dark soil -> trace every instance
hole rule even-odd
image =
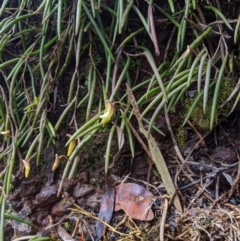
[[[95,221],[87,216],[68,210],[76,204],[80,206],[89,213],[97,215],[101,202],[102,196],[106,189],[107,181],[111,176],[111,185],[118,183],[126,177],[125,182],[134,182],[149,188],[156,198],[152,206],[155,216],[154,220],[147,222],[136,221],[137,225],[142,228],[140,236],[145,240],[157,240],[157,224],[161,218],[161,212],[163,203],[161,197],[166,193],[158,173],[138,144],[136,142],[136,157],[132,158],[126,144],[120,158],[109,171],[108,178],[104,174],[104,160],[103,155],[105,148],[105,144],[97,135],[95,139],[81,154],[75,179],[65,181],[61,195],[57,196],[60,181],[64,162],[56,172],[51,171],[55,153],[65,152],[61,144],[51,146],[44,150],[42,165],[46,165],[44,170],[42,166],[35,169],[30,178],[26,179],[21,175],[15,177],[13,184],[14,189],[8,200],[9,208],[18,216],[31,221],[36,226],[31,228],[27,225],[9,221],[6,227],[6,240],[11,240],[12,236],[16,237],[38,233],[44,235],[57,236],[56,226],[49,228],[50,225],[61,223],[71,233],[79,219],[88,225],[82,234],[86,240],[90,240],[94,232]],[[186,143],[181,148],[181,152],[186,159],[183,165],[175,152],[170,135],[159,140],[159,146],[162,152],[178,191],[183,209],[183,214],[177,213],[171,205],[169,208],[165,230],[166,240],[170,240],[184,232],[184,226],[193,226],[185,215],[190,215],[193,219],[197,218],[198,213],[211,212],[223,208],[228,213],[231,206],[240,204],[239,185],[239,166],[240,124],[239,113],[235,113],[216,127],[214,131],[206,134],[201,143],[197,134],[191,127],[187,126],[184,129]],[[114,213],[110,224],[114,226],[123,218],[123,212],[119,211]],[[113,236],[107,240],[116,240],[121,238],[110,231],[106,231],[106,235]],[[121,230],[126,233],[133,231],[123,222]],[[162,126],[166,126],[164,118],[160,118]],[[222,217],[218,217],[218,222],[223,222]],[[14,230],[13,236],[9,235],[10,230]],[[169,119],[174,120],[176,116],[171,115]],[[217,234],[213,231],[212,237]],[[197,230],[201,233],[206,231]]]

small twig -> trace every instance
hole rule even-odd
[[[147,183],[150,183],[150,180],[151,170],[154,162],[152,160],[149,166],[147,177]],[[148,189],[148,186],[147,187]]]
[[[201,26],[189,19],[184,17],[184,19],[187,23],[191,25],[197,30],[202,33],[203,31],[204,33],[204,30]]]
[[[168,53],[171,46],[172,40],[175,34],[177,28],[175,25],[172,31],[166,47],[164,55],[164,61],[167,61],[167,58],[169,54]],[[179,22],[181,17],[181,16],[179,16],[178,19]]]
[[[188,125],[192,128],[197,135],[201,141],[201,143],[204,147],[206,144],[202,136],[192,123],[189,121],[187,121]]]
[[[216,179],[215,188],[215,200],[219,198],[219,184],[220,176],[218,175]]]
[[[71,211],[76,213],[80,213],[88,217],[96,220],[101,222],[106,226],[113,232],[118,234],[122,236],[127,236],[127,234],[122,233],[118,231],[113,227],[107,223],[102,220],[101,220],[97,217],[96,217],[92,214],[85,210],[79,206],[75,204],[74,203],[75,208],[69,208],[70,211],[71,209]]]
[[[206,25],[207,23],[201,9],[198,4],[197,4],[196,8],[199,16],[202,23]]]
[[[225,192],[211,203],[210,208],[214,208],[214,207],[217,203],[221,201],[221,203],[224,203],[226,201],[222,200],[225,196],[227,201],[228,200],[230,199],[226,196],[228,196],[230,191],[227,191]]]
[[[174,135],[173,132],[169,118],[167,111],[167,107],[165,104],[164,108],[165,114],[166,123],[172,139],[174,146],[174,148],[178,157],[182,163],[183,165],[185,162],[185,161],[181,153],[176,140]]]
[[[201,184],[202,188],[203,189],[199,189],[196,195],[194,195],[196,196],[192,198],[191,201],[186,209],[187,210],[191,209],[190,208],[197,199],[198,198],[205,192],[209,193],[208,189],[207,191],[206,188],[208,184],[207,183],[208,180],[207,179],[203,187],[202,183]],[[203,180],[201,177],[200,182],[202,182],[202,180]],[[213,179],[212,182],[210,182],[211,185],[213,181],[214,181]]]
[[[80,217],[78,217],[76,222],[75,225],[74,229],[71,235],[71,237],[74,237],[76,234],[78,230],[78,226],[80,222]],[[84,235],[84,232],[82,232],[82,235]],[[83,231],[82,229],[81,231]]]
[[[160,241],[164,241],[164,227],[166,219],[168,207],[168,201],[169,197],[166,195],[163,196],[164,202],[163,210],[162,215],[162,217],[160,225]]]
[[[132,125],[128,118],[126,118],[126,121],[133,133],[136,138],[140,144],[141,146],[144,150],[150,159],[152,160],[152,158],[151,154],[148,149],[147,147],[140,136]]]
[[[207,25],[207,23],[203,13],[199,5],[197,4],[196,8],[201,21],[201,23],[197,22],[199,23],[197,24],[201,26],[201,24]],[[209,45],[210,55],[213,56],[214,52],[212,43],[208,37],[207,40]]]

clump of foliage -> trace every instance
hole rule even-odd
[[[157,116],[165,105],[169,111],[184,101],[187,107],[183,125],[191,118],[203,129],[213,129],[219,120],[219,115],[223,118],[238,106],[240,97],[238,80],[231,81],[231,76],[239,72],[239,60],[240,10],[237,6],[238,1],[159,1],[155,0],[143,1],[126,0],[120,1],[94,0],[62,1],[20,1],[4,0],[0,8],[0,128],[2,143],[0,157],[3,171],[1,175],[2,183],[0,202],[1,209],[0,218],[0,239],[4,241],[4,215],[7,197],[10,193],[13,170],[23,163],[31,175],[31,166],[41,163],[43,149],[61,139],[61,130],[64,129],[71,134],[66,146],[74,140],[78,141],[66,164],[61,183],[67,178],[72,179],[76,170],[79,155],[87,143],[104,128],[108,131],[105,158],[105,172],[108,171],[109,162],[116,153],[111,153],[111,142],[117,137],[119,150],[124,144],[124,136],[128,138],[132,157],[135,153],[133,134],[126,120],[132,118],[132,111],[129,105],[129,100],[125,92],[127,83],[135,96],[143,117],[149,112],[153,112],[149,123],[148,134],[152,129]],[[112,105],[115,111],[108,119],[109,123],[101,123],[101,117],[104,113],[106,100]],[[196,91],[194,98],[185,97],[185,92],[191,89]],[[78,114],[81,110],[86,116],[80,120]],[[160,37],[166,33],[166,38],[160,43]],[[220,106],[227,100],[225,107]],[[146,78],[142,79],[143,73]]]

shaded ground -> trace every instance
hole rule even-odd
[[[57,237],[57,225],[52,228],[47,228],[53,224],[61,224],[70,235],[76,227],[75,238],[80,236],[80,240],[91,240],[95,236],[94,232],[95,222],[91,215],[97,216],[103,194],[106,190],[106,185],[115,185],[121,181],[139,184],[147,188],[155,197],[151,207],[155,216],[152,221],[142,221],[132,220],[122,211],[114,212],[110,224],[119,231],[127,235],[128,240],[158,240],[159,230],[164,204],[163,196],[165,191],[160,178],[154,166],[150,167],[148,159],[140,147],[137,147],[137,156],[132,160],[129,149],[125,148],[120,158],[109,171],[109,178],[105,177],[103,168],[104,164],[104,159],[101,152],[101,148],[105,149],[105,143],[101,141],[101,137],[97,135],[95,141],[80,155],[75,179],[65,181],[61,195],[57,197],[58,188],[62,174],[61,167],[53,173],[51,169],[55,153],[65,153],[63,146],[59,143],[44,150],[44,161],[41,165],[46,165],[45,170],[41,167],[35,170],[29,179],[24,179],[22,174],[16,175],[13,182],[14,190],[8,200],[9,209],[13,210],[17,215],[33,222],[37,227],[38,232],[45,236]],[[234,113],[211,133],[207,133],[206,137],[199,141],[199,136],[190,126],[184,128],[186,141],[181,151],[185,160],[183,165],[175,152],[172,140],[169,134],[163,139],[159,140],[159,146],[163,153],[180,196],[184,213],[177,213],[171,205],[169,206],[164,227],[165,240],[227,240],[226,236],[239,236],[238,226],[239,210],[236,206],[240,203],[239,188],[239,174],[238,167],[239,159],[238,155],[240,139],[240,121],[238,113]],[[14,233],[14,237],[27,235],[36,233],[36,229],[23,224],[19,224],[15,221],[9,221],[6,230],[7,241],[11,239],[9,233]],[[124,240],[123,236],[106,229],[107,240]],[[74,204],[75,203],[88,212],[89,216],[83,215]],[[69,207],[74,207],[75,211],[69,212]],[[171,115],[170,120],[177,118]],[[163,123],[165,118],[160,118]]]

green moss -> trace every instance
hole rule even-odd
[[[203,112],[203,102],[201,99],[198,103],[195,109],[194,109],[190,120],[191,120],[194,125],[198,128],[202,130],[208,130],[210,126],[210,118],[212,103],[212,99],[210,99],[209,98],[208,103],[205,115]],[[185,115],[186,115],[194,101],[194,99],[186,99],[185,102]]]
[[[129,67],[129,71],[136,71],[141,65],[141,61],[140,60],[136,58],[137,59],[132,59],[130,64]]]
[[[228,97],[229,97],[233,90],[236,85],[237,81],[237,79],[234,80],[234,79],[229,78],[222,82],[220,89],[219,96],[219,101],[221,105],[224,101],[226,101]],[[218,110],[218,114],[224,116],[226,116],[231,110],[235,100],[234,97],[232,100],[227,103],[224,107],[219,107]]]
[[[183,147],[185,145],[186,141],[186,137],[184,132],[184,128],[182,126],[178,126],[180,127],[177,129],[176,135],[176,139],[180,147]]]
[[[229,97],[237,83],[237,79],[228,78],[221,82],[219,91],[219,95],[218,100],[214,123],[218,123],[220,118],[222,119],[228,115],[232,108],[235,100],[235,98],[234,98],[230,101],[223,107],[219,106]],[[209,93],[208,103],[207,106],[206,112],[204,115],[203,110],[203,100],[201,99],[198,103],[196,107],[194,109],[190,119],[197,128],[201,130],[209,130],[210,126],[210,120],[212,108],[213,98],[214,89],[212,89]],[[186,116],[195,99],[193,98],[186,98],[184,103],[185,109],[185,116]],[[240,105],[239,103],[238,108]]]

